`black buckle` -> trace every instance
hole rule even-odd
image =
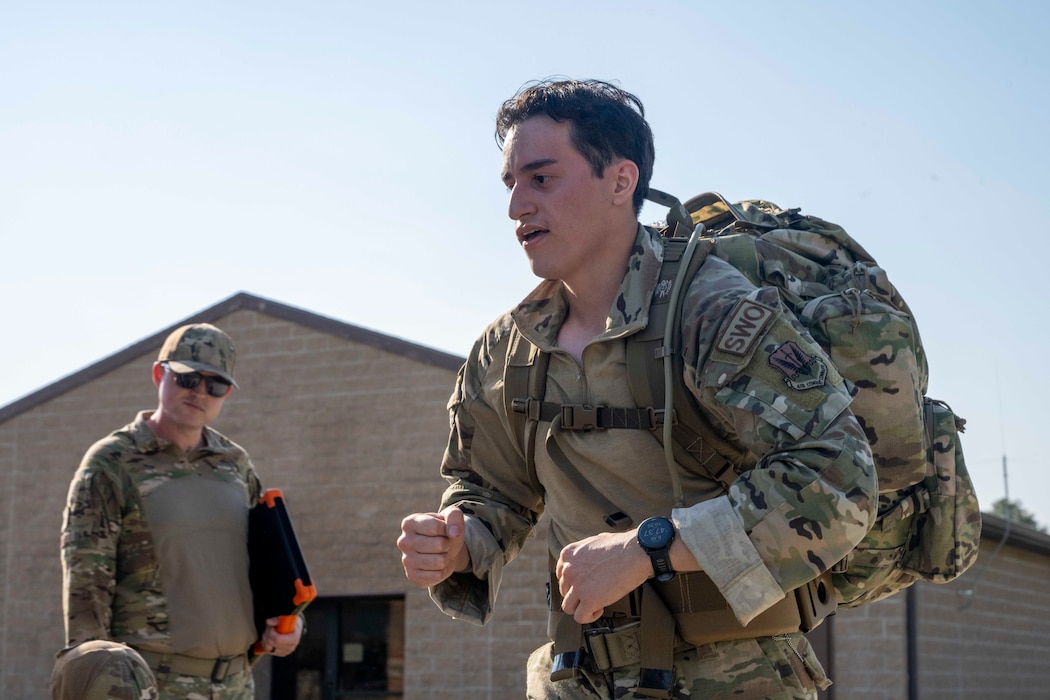
[[[669,411],[665,409],[657,409],[650,407],[650,430],[654,430],[659,427],[662,427],[669,412],[673,426],[677,424],[677,415],[673,409]]]
[[[558,681],[570,679],[575,677],[582,661],[583,648],[574,651],[555,654],[553,658],[550,677],[551,681]]]
[[[231,662],[234,657],[221,657],[217,658],[211,674],[211,681],[214,683],[220,683],[226,678]]]
[[[601,407],[583,404],[566,404],[561,406],[561,428],[567,430],[580,430],[585,431],[595,429],[598,425],[598,412]]]
[[[543,402],[537,400],[530,397],[518,397],[512,399],[511,405],[512,409],[515,413],[524,414],[528,419],[536,421],[542,419]]]
[[[641,668],[639,671],[639,679],[635,692],[640,695],[659,698],[670,698],[672,697],[670,692],[673,686],[673,674],[671,670]]]

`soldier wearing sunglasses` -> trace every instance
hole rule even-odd
[[[233,374],[237,351],[228,335],[211,324],[191,324],[175,330],[166,340],[151,371],[159,395],[156,410],[140,412],[133,422],[90,447],[71,483],[62,532],[66,647],[94,639],[121,641],[137,650],[156,675],[160,700],[198,696],[226,700],[249,700],[255,693],[247,652],[257,640],[248,575],[247,542],[248,512],[263,490],[245,449],[209,427],[236,386]],[[274,617],[260,640],[267,652],[286,656],[298,646],[303,621],[289,634],[278,634]]]

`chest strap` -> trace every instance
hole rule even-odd
[[[652,407],[642,408],[622,408],[584,404],[561,404],[520,397],[512,399],[512,410],[516,413],[525,415],[529,420],[550,422],[560,417],[562,430],[575,431],[586,431],[598,429],[631,429],[652,431],[662,424],[663,412]]]

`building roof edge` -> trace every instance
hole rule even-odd
[[[101,376],[154,348],[159,348],[167,336],[175,329],[188,323],[211,322],[240,310],[250,310],[288,321],[430,365],[455,371],[462,365],[464,358],[402,339],[242,291],[176,322],[85,367],[55,381],[0,408],[0,424]]]

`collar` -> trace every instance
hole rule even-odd
[[[648,322],[649,307],[658,281],[663,258],[664,247],[659,235],[639,224],[634,245],[616,297],[607,318],[605,331],[598,336],[598,340],[608,340],[629,335],[645,328]],[[511,312],[511,316],[520,333],[543,351],[551,352],[557,345],[558,332],[568,313],[568,303],[562,282],[558,280],[544,280]]]
[[[176,451],[180,449],[172,442],[157,436],[149,427],[146,421],[153,415],[154,411],[139,411],[134,421],[129,427],[129,434],[132,441],[138,450],[148,454],[167,450]],[[219,440],[218,433],[205,425],[203,432],[203,444],[192,453],[218,453],[226,451],[225,445]]]

